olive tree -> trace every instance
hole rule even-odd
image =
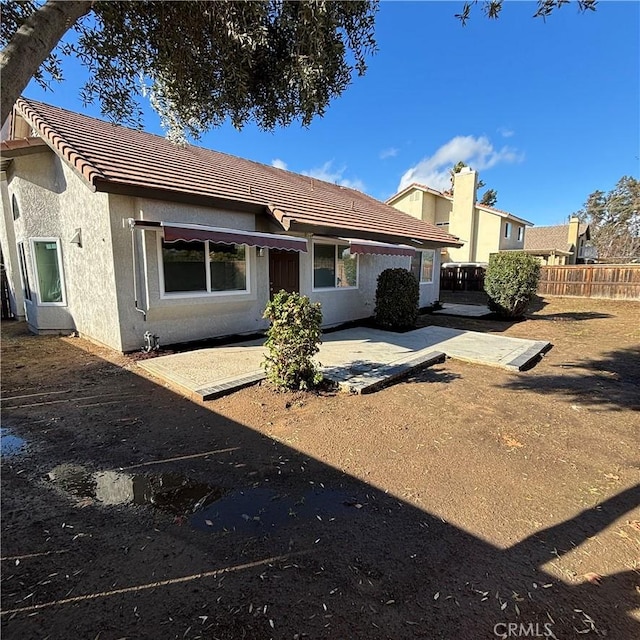
[[[355,74],[364,75],[367,56],[375,51],[374,24],[377,1],[283,2],[279,0],[229,1],[116,1],[56,0],[19,2],[2,0],[0,71],[2,76],[1,117],[2,124],[32,77],[42,85],[61,78],[61,55],[75,55],[90,72],[81,95],[86,104],[98,98],[103,114],[114,121],[139,124],[141,117],[137,98],[147,94],[172,138],[181,139],[186,135],[197,137],[228,119],[239,129],[250,119],[266,130],[298,120],[305,126],[325,111],[331,100],[343,93]],[[75,29],[75,37],[60,42],[68,29]]]
[[[503,0],[469,0],[464,2],[461,13],[455,15],[460,20],[463,26],[465,26],[471,15],[472,10],[475,5],[480,5],[481,10],[487,18],[494,19],[499,18],[504,2]],[[550,16],[553,12],[565,5],[571,4],[570,0],[536,0],[536,9],[532,17],[545,19]],[[577,0],[573,3],[577,6],[579,12],[596,11],[597,0]]]

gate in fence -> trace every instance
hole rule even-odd
[[[445,291],[484,291],[484,283],[485,267],[474,265],[449,265],[441,267],[440,290]]]

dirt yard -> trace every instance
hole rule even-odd
[[[640,632],[640,303],[558,299],[538,301],[527,321],[515,323],[423,316],[421,322],[551,341],[555,347],[532,370],[517,373],[449,360],[371,395],[277,394],[264,385],[199,405],[144,376],[133,358],[119,355],[78,338],[33,337],[15,322],[2,325],[2,638],[84,640],[197,638],[216,639],[414,638],[464,640],[522,637],[637,639]]]

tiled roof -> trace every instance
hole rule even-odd
[[[548,226],[534,227],[526,231],[524,245],[524,250],[529,251],[542,250],[553,250],[571,251],[574,249],[569,243],[568,235],[569,229],[569,225],[556,225]],[[587,224],[581,223],[579,226],[579,235],[584,234],[588,228]]]
[[[130,129],[38,102],[20,99],[16,108],[53,150],[78,172],[93,189],[104,191],[133,187],[247,204],[265,208],[286,229],[312,227],[326,231],[332,229],[408,240],[412,238],[445,246],[459,246],[461,241],[439,228],[416,219],[359,191],[255,162],[195,146],[176,146],[162,137]]]

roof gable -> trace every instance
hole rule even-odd
[[[314,229],[345,231],[431,243],[442,246],[457,246],[461,244],[458,239],[439,228],[414,218],[359,191],[237,157],[191,145],[177,146],[159,136],[130,129],[39,102],[20,99],[15,107],[52,149],[76,171],[92,190],[123,192],[127,189],[146,189],[162,193],[249,205],[268,212],[285,229],[309,230]]]
[[[453,203],[453,192],[440,191],[422,184],[414,182],[399,192],[395,194],[386,200],[386,204],[391,204],[413,191],[418,190],[447,200]],[[491,206],[485,205],[478,201],[474,204],[477,209],[488,212],[524,225],[532,226],[531,222],[518,217],[511,213]]]

